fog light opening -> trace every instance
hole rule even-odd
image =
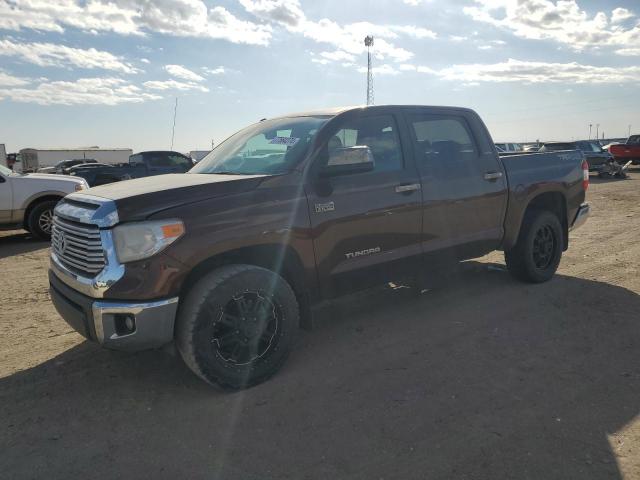
[[[135,316],[131,314],[115,314],[114,318],[115,324],[116,334],[119,336],[130,335],[136,331],[136,327]]]

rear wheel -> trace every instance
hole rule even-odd
[[[562,225],[556,215],[548,211],[531,211],[525,217],[517,244],[510,250],[505,253],[506,264],[511,274],[517,279],[532,283],[541,283],[550,280],[556,272],[562,256],[564,242]]]
[[[220,268],[198,281],[187,295],[178,315],[176,330],[176,342],[183,359],[193,372],[209,383],[232,389],[242,389],[261,383],[277,372],[284,363],[293,346],[299,323],[299,307],[293,290],[282,277],[266,269],[248,265],[232,265]]]
[[[43,201],[35,206],[30,213],[27,221],[28,225],[28,229],[33,235],[42,240],[50,240],[52,231],[53,221],[53,211],[58,202],[56,201]]]

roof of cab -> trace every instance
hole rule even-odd
[[[278,116],[269,119],[274,119],[298,117],[326,116],[331,117],[336,116],[342,113],[353,110],[372,110],[388,108],[431,108],[439,110],[447,110],[461,112],[468,112],[472,110],[463,107],[441,106],[417,105],[389,105],[382,105],[368,106],[364,105],[336,107],[303,112],[293,113]]]

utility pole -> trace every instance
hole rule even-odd
[[[589,124],[589,140],[591,140],[592,132],[592,124]]]
[[[597,124],[596,139],[596,140],[599,139],[599,126],[601,125]]]
[[[367,72],[367,105],[374,105],[374,91],[373,82],[372,59],[371,50],[374,44],[374,38],[371,36],[367,36],[364,41],[365,45],[367,48],[368,65]]]
[[[178,99],[176,96],[174,109],[173,124],[172,130],[171,145],[170,150],[173,150],[174,146],[175,130],[177,111],[178,101]]]
[[[628,128],[628,137],[632,136],[631,135],[631,125],[629,125]]]

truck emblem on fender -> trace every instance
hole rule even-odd
[[[345,255],[347,259],[352,259],[364,256],[367,256],[379,253],[382,251],[381,247],[376,247],[374,248],[368,249],[360,251],[355,252],[347,253]]]
[[[328,212],[335,211],[335,206],[334,202],[328,202],[330,203],[319,204],[315,204],[315,209],[316,213],[324,213]]]

